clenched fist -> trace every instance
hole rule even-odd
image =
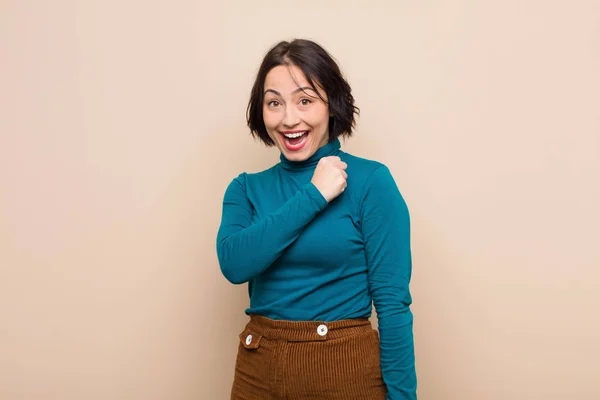
[[[319,162],[315,170],[311,181],[317,188],[326,200],[329,203],[343,192],[347,185],[347,179],[348,175],[345,171],[347,167],[346,163],[336,156],[331,156],[327,157],[323,157]]]

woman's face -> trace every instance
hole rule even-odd
[[[280,65],[272,69],[266,76],[264,87],[263,120],[268,134],[285,157],[291,161],[303,161],[311,157],[316,151],[327,143],[329,138],[328,126],[329,120],[329,110],[328,106],[311,87],[301,70],[295,65]],[[323,91],[319,91],[323,98],[328,99]]]

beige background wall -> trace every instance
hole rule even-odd
[[[253,143],[243,123],[247,96],[262,55],[275,41],[297,37],[315,38],[336,56],[350,80],[362,113],[356,137],[344,144],[346,151],[385,162],[392,170],[411,210],[413,223],[415,327],[420,399],[495,400],[590,400],[600,398],[600,9],[599,1],[372,1],[307,1],[299,2],[241,1],[0,1],[0,400],[227,400],[239,334],[245,321],[246,287],[229,285],[219,272],[214,248],[221,198],[227,183],[240,171],[257,171],[277,161],[277,152]]]

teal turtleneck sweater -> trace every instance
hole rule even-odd
[[[229,184],[224,197],[221,223],[217,238],[217,254],[223,275],[234,284],[248,283],[250,305],[245,313],[262,315],[273,319],[329,321],[353,318],[370,317],[373,303],[377,313],[380,338],[382,376],[388,390],[387,400],[416,400],[416,380],[410,291],[411,261],[409,211],[388,168],[383,164],[351,155],[340,150],[340,143],[337,139],[321,148],[305,162],[291,162],[281,155],[280,163],[260,173],[242,173]],[[347,163],[347,189],[329,204],[310,180],[321,157],[336,155]]]

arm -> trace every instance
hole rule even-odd
[[[235,284],[240,284],[246,282],[265,271],[272,263],[278,259],[284,250],[296,240],[305,226],[321,211],[329,204],[312,182],[305,185],[278,210],[252,225],[252,218],[253,208],[246,194],[245,175],[241,175],[230,183],[224,195],[221,224],[217,236],[217,253],[221,270],[226,279]]]
[[[366,186],[366,191],[362,206],[362,229],[369,271],[369,284],[379,323],[382,375],[388,390],[387,400],[416,400],[416,388],[417,384],[412,326],[413,318],[410,308],[412,301],[409,288],[412,266],[410,243],[410,221],[407,207],[388,168],[383,166],[372,173]]]

